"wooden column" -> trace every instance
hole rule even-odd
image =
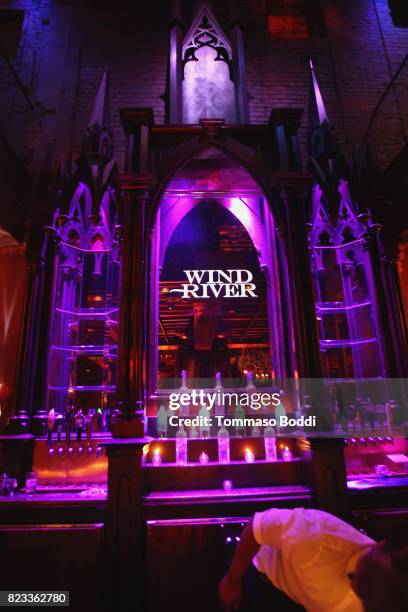
[[[395,369],[397,377],[406,378],[408,375],[408,333],[404,307],[397,265],[399,250],[396,248],[392,250],[389,249],[381,255],[385,288],[385,297],[389,314],[389,325],[392,330],[393,353],[395,358]]]
[[[170,25],[169,71],[169,101],[168,120],[170,124],[182,124],[183,120],[183,100],[182,95],[183,75],[182,44],[184,33],[184,29],[181,16],[180,0],[172,0],[172,17]]]
[[[106,451],[108,458],[108,499],[107,518],[105,526],[106,560],[106,610],[114,610],[118,612],[127,612],[131,610],[144,610],[145,579],[143,558],[144,552],[144,533],[142,517],[142,462],[143,448],[147,439],[129,438],[124,440],[113,439],[105,443]]]
[[[312,280],[309,248],[307,238],[308,234],[307,203],[308,193],[312,183],[312,177],[308,174],[288,173],[275,175],[274,184],[279,193],[283,208],[283,214],[285,221],[284,227],[279,228],[285,245],[285,251],[288,267],[288,277],[294,321],[295,349],[299,378],[321,378],[321,369]]]
[[[148,280],[146,215],[151,179],[149,173],[151,162],[150,151],[151,128],[154,123],[152,108],[125,108],[119,110],[128,142],[125,164],[127,172],[119,177],[123,196],[121,204],[121,225],[117,227],[121,253],[121,282],[118,375],[118,401],[112,425],[112,433],[114,437],[142,437],[144,433],[144,413],[146,398],[146,343],[147,327],[146,304],[146,289]]]
[[[306,480],[313,491],[317,507],[349,521],[351,514],[350,503],[347,485],[344,451],[345,444],[342,438],[323,439],[317,438],[310,439],[300,438],[297,443],[303,462]]]
[[[119,228],[121,235],[121,304],[119,342],[118,377],[118,401],[112,431],[113,435],[121,437],[131,436],[142,437],[144,430],[144,407],[146,398],[144,368],[146,349],[146,293],[145,289],[147,272],[146,267],[146,207],[148,199],[147,180],[139,177],[131,176],[122,176],[121,181],[124,192],[122,203],[123,225]]]
[[[121,278],[118,369],[118,401],[112,424],[112,440],[105,444],[108,458],[108,512],[106,526],[106,547],[107,573],[106,610],[125,612],[131,609],[143,610],[145,585],[143,556],[144,552],[144,532],[142,518],[142,466],[143,446],[150,440],[143,438],[146,396],[146,362],[147,322],[146,309],[148,274],[147,256],[148,246],[146,217],[151,179],[148,174],[150,167],[150,128],[153,124],[152,109],[139,109],[120,110],[128,145],[125,164],[127,173],[119,177],[122,194],[120,206],[120,224],[117,228],[117,237],[121,253]]]
[[[285,332],[282,352],[284,356],[284,360],[281,368],[283,378],[294,378],[297,367],[295,351],[293,351],[295,330],[294,329],[294,319],[293,290],[290,278],[287,255],[287,248],[285,242],[285,229],[282,225],[276,228],[276,239],[279,280],[281,289],[282,301],[282,325]]]
[[[29,225],[26,252],[28,270],[22,320],[16,383],[16,393],[13,413],[8,424],[8,432],[17,434],[29,431],[30,422],[34,401],[34,394],[37,377],[37,359],[38,344],[40,340],[39,332],[40,330],[39,323],[44,282],[44,272],[45,262],[42,252],[43,235],[41,230],[42,212],[38,210],[33,212]]]
[[[242,24],[236,12],[236,1],[230,4],[230,19],[229,28],[232,52],[233,77],[234,81],[236,108],[236,122],[239,124],[249,124],[249,109],[246,79],[245,62],[243,38]]]
[[[377,224],[367,224],[365,231],[362,236],[364,243],[364,248],[368,254],[371,267],[371,279],[369,276],[369,281],[371,285],[371,292],[373,296],[373,306],[378,323],[378,328],[379,339],[382,348],[383,362],[383,376],[394,377],[404,376],[404,374],[400,374],[398,364],[398,354],[396,354],[395,349],[392,330],[390,334],[390,324],[392,321],[392,314],[387,304],[388,296],[387,297],[388,288],[384,281],[383,263],[381,257],[381,249],[379,241],[379,233],[381,230],[381,225]]]
[[[154,124],[153,110],[149,107],[138,107],[136,108],[123,108],[119,109],[121,119],[126,137],[125,164],[125,172],[128,174],[134,173],[139,175],[144,175],[148,174],[151,162],[150,157],[150,145],[151,129]]]
[[[52,341],[52,325],[54,314],[54,307],[57,277],[58,271],[58,261],[61,239],[53,227],[48,227],[44,230],[46,233],[46,239],[44,247],[44,281],[42,294],[38,312],[39,340],[35,358],[36,372],[36,378],[33,393],[34,407],[33,405],[31,430],[36,435],[44,435],[48,413],[47,400],[47,388],[49,355]]]

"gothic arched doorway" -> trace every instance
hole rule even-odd
[[[282,280],[285,276],[277,251],[274,219],[267,197],[259,185],[244,167],[217,148],[207,148],[190,159],[169,181],[159,203],[152,236],[150,259],[148,386],[150,398],[154,397],[159,387],[169,389],[179,385],[182,369],[191,378],[212,379],[218,371],[225,379],[237,382],[251,372],[258,384],[268,386],[287,374],[285,368],[287,353],[291,344],[291,327],[282,325]]]

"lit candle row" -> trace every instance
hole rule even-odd
[[[158,466],[162,464],[162,460],[160,448],[154,448],[153,454],[151,459],[152,465]],[[253,463],[255,460],[255,454],[251,449],[247,447],[244,451],[244,459],[246,463]],[[288,446],[284,446],[282,453],[282,459],[285,461],[291,461],[293,457],[292,453]],[[199,463],[204,465],[209,463],[209,458],[208,454],[204,450],[199,456]],[[180,453],[178,454],[177,463],[182,464],[188,463],[183,453],[183,461],[181,461]]]

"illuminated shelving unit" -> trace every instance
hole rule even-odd
[[[74,414],[81,410],[84,415],[93,415],[95,431],[105,431],[109,430],[109,418],[116,387],[117,342],[118,322],[119,255],[116,248],[105,250],[86,250],[67,244],[62,244],[60,253],[55,297],[52,342],[49,359],[48,386],[48,411],[52,408],[58,413],[63,414],[67,409],[72,410]]]
[[[370,281],[365,260],[367,255],[363,247],[363,240],[358,240],[337,246],[314,246],[317,267],[315,271],[316,313],[319,329],[319,336],[325,374],[329,378],[369,378],[377,376],[379,369],[377,339],[373,306],[370,297],[369,285]]]

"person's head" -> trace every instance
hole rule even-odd
[[[355,572],[350,578],[353,589],[363,602],[365,612],[383,612],[387,611],[398,612],[406,612],[408,608],[408,542],[394,542],[382,541],[373,546],[360,558]]]

